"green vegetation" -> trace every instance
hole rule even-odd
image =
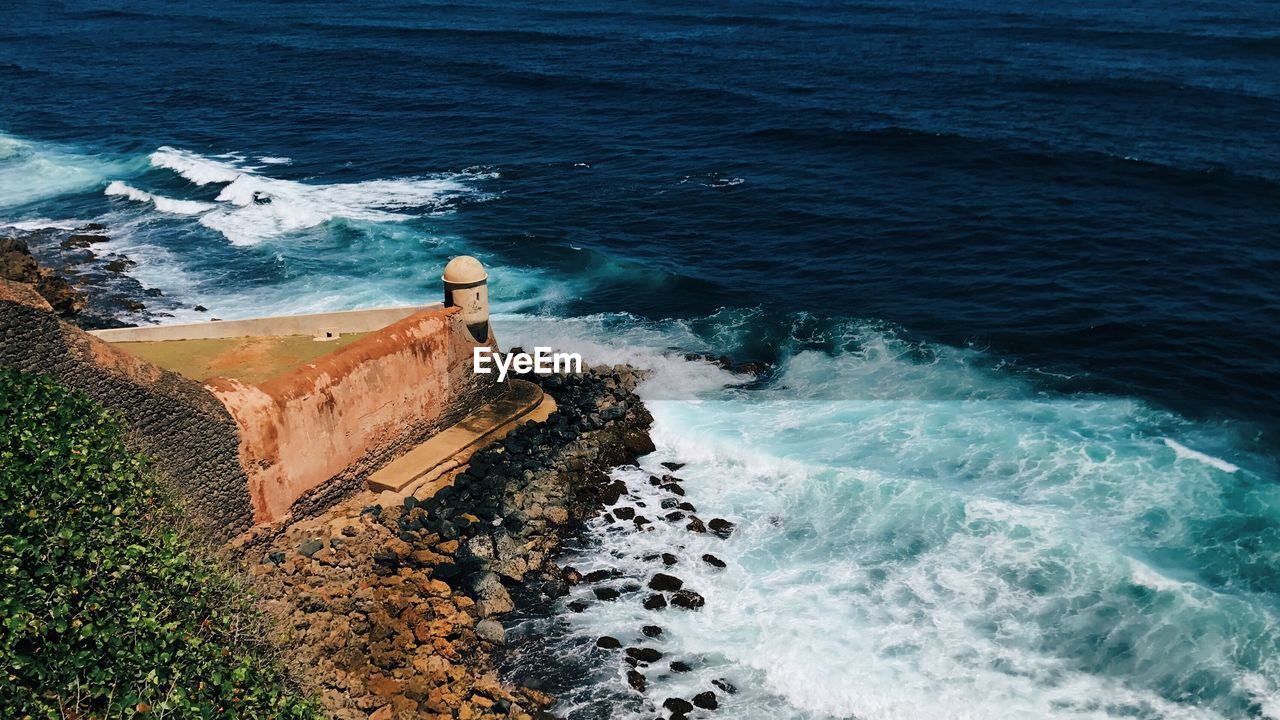
[[[148,475],[144,460],[126,450],[120,426],[92,400],[42,379],[0,369],[0,718],[309,718],[317,715],[313,705],[293,693],[257,631],[260,620],[244,592],[211,559],[198,555],[173,525],[180,514]]]

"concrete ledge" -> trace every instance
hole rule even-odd
[[[372,474],[367,483],[373,492],[413,492],[466,462],[472,452],[481,445],[506,433],[521,422],[545,419],[554,408],[554,401],[535,384],[521,380],[512,380],[510,390],[503,396],[471,413],[455,425],[444,430]]]
[[[383,308],[220,321],[99,330],[90,333],[107,342],[127,342],[212,339],[264,336],[314,336],[329,331],[337,333],[360,333],[376,331],[421,311],[431,309],[443,309],[443,303],[429,305]]]

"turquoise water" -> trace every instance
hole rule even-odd
[[[571,322],[509,318],[495,324],[506,339],[589,347],[605,361],[627,359],[656,369],[644,392],[656,419],[657,452],[640,471],[618,471],[655,520],[663,494],[646,481],[662,459],[689,463],[677,472],[701,518],[724,517],[740,525],[729,541],[688,533],[681,524],[658,521],[652,533],[619,532],[597,523],[591,545],[568,561],[583,571],[614,567],[643,582],[662,566],[644,557],[672,550],[680,559],[672,571],[708,599],[700,613],[644,611],[637,597],[626,603],[594,603],[584,612],[523,628],[555,636],[553,656],[600,669],[567,703],[579,717],[647,716],[644,707],[622,691],[625,665],[602,662],[593,640],[603,634],[653,646],[696,667],[688,674],[650,672],[650,696],[691,695],[726,677],[743,692],[720,698],[730,718],[1213,718],[1280,717],[1280,624],[1275,598],[1280,541],[1280,487],[1219,457],[1237,452],[1230,437],[1130,398],[1049,394],[998,370],[981,352],[905,342],[884,326],[832,325],[839,352],[796,351],[766,388],[734,388],[740,380],[706,363],[688,363],[662,353],[666,346],[698,343],[688,325],[600,317]],[[640,626],[657,623],[666,630],[658,642],[641,637]],[[718,572],[698,559],[709,551],[729,564]],[[592,599],[584,586],[568,599]],[[726,335],[735,323],[720,317]]]

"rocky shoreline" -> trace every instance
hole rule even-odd
[[[147,287],[126,272],[138,263],[123,254],[101,250],[112,242],[106,227],[98,223],[88,223],[73,229],[51,227],[28,230],[0,226],[0,278],[32,285],[60,317],[87,330],[132,326],[169,317],[178,304],[164,297],[160,289]]]
[[[575,574],[554,562],[564,540],[626,492],[625,484],[610,478],[611,468],[632,464],[655,448],[647,432],[653,420],[634,390],[644,374],[624,365],[570,375],[528,376],[556,400],[558,408],[545,422],[522,425],[499,441],[475,453],[450,484],[422,502],[411,496],[389,506],[367,493],[351,498],[317,517],[269,532],[241,546],[241,554],[266,611],[278,628],[277,642],[303,684],[319,695],[334,718],[547,718],[554,698],[538,690],[502,682],[497,671],[506,633],[501,619],[520,603],[545,604],[567,592]]]

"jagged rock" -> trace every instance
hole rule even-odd
[[[665,566],[672,566],[678,564],[678,558],[674,554],[670,553],[662,553],[661,558]]]
[[[635,509],[630,507],[618,507],[611,510],[614,516],[622,520],[630,520],[634,518],[636,514]]]
[[[642,627],[642,632],[646,637],[655,638],[661,636],[663,632],[662,628],[660,626],[652,625],[647,625]]]
[[[729,537],[735,529],[735,524],[721,518],[714,518],[707,523],[707,527],[715,534],[723,538]]]
[[[708,710],[713,710],[718,708],[718,701],[713,691],[705,691],[694,696],[692,702],[696,707]]]
[[[692,532],[699,533],[706,533],[707,529],[703,521],[695,516],[690,518],[690,522],[686,525],[686,529]]]
[[[701,557],[703,561],[712,566],[718,568],[726,568],[726,563],[715,556],[711,554],[705,554]]]
[[[630,670],[627,674],[627,680],[629,685],[638,692],[644,693],[647,684],[645,676],[641,673],[635,670]]]
[[[497,574],[490,572],[483,572],[472,581],[472,587],[478,601],[478,608],[483,616],[490,616],[507,612],[514,609],[514,604],[508,592],[501,582]]]
[[[648,588],[658,591],[675,591],[680,589],[683,585],[683,581],[676,577],[663,573],[656,573],[648,584]]]
[[[599,570],[593,571],[584,576],[586,581],[591,583],[595,583],[612,578],[616,576],[616,571],[611,569],[603,569]]]
[[[677,660],[670,663],[669,667],[674,672],[681,673],[690,672],[693,667],[686,662]]]
[[[628,647],[626,651],[627,656],[633,658],[639,662],[646,663],[652,663],[657,661],[662,658],[662,653],[654,648],[640,647]]]
[[[674,714],[685,715],[693,710],[693,705],[684,699],[674,698],[668,698],[663,702],[663,707]]]
[[[652,594],[644,601],[643,606],[646,609],[653,610],[665,608],[668,604],[665,596],[659,593]]]
[[[673,462],[669,461],[665,461],[660,464],[665,468],[672,471],[677,471],[685,466],[685,463]]]
[[[616,649],[621,647],[621,642],[616,638],[609,636],[601,636],[596,643],[597,647],[608,649]]]
[[[620,597],[620,592],[616,589],[608,587],[604,588],[597,588],[593,591],[598,600],[606,601],[613,601]]]
[[[682,589],[673,594],[671,604],[675,606],[690,610],[695,610],[705,606],[705,599],[699,594],[693,591],[686,589]]]

